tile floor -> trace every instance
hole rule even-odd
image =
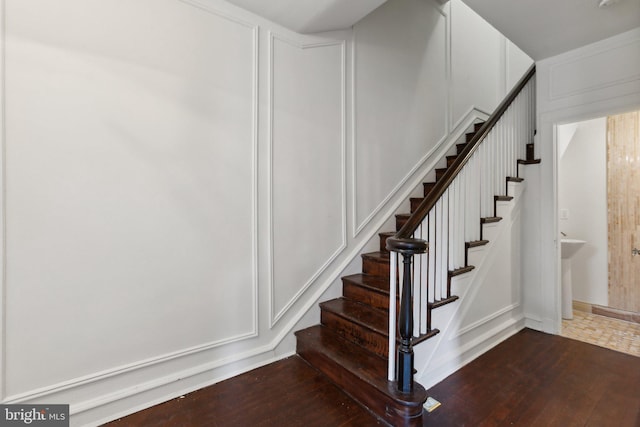
[[[574,310],[574,320],[562,320],[562,327],[561,336],[578,340],[625,353],[640,357],[640,324],[620,320],[612,318]]]

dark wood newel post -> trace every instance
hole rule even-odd
[[[387,239],[387,250],[403,254],[403,279],[398,328],[400,339],[400,344],[397,351],[397,370],[396,375],[398,390],[404,393],[410,393],[413,389],[414,354],[412,345],[413,331],[413,302],[412,267],[411,269],[413,255],[418,254],[425,253],[427,248],[427,242],[419,239],[401,239],[396,237]]]
[[[414,354],[411,340],[413,332],[413,303],[412,292],[411,267],[413,254],[403,253],[404,276],[399,317],[399,333],[401,340],[398,349],[397,373],[398,389],[403,392],[409,392],[413,390],[413,380]]]

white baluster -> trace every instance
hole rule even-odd
[[[458,205],[461,213],[458,216],[458,228],[460,231],[458,234],[459,238],[458,247],[458,265],[464,266],[465,244],[467,242],[466,235],[464,215],[467,210],[466,189],[466,183],[467,171],[465,167],[462,171],[458,184],[460,188],[458,199]]]
[[[434,286],[435,288],[434,298],[436,301],[442,298],[441,291],[442,271],[443,247],[443,242],[444,238],[443,231],[443,208],[442,197],[436,204],[436,226],[435,230],[436,248],[435,254],[436,274]]]
[[[439,283],[441,288],[440,293],[440,298],[445,298],[448,296],[446,292],[446,286],[449,268],[449,256],[448,258],[450,244],[449,231],[449,197],[450,191],[448,188],[443,195],[443,200],[442,207],[443,211],[442,222],[442,237],[441,276],[441,280]]]
[[[428,310],[427,312],[428,296],[428,265],[429,263],[428,258],[429,246],[426,253],[420,255],[421,262],[420,283],[420,289],[421,297],[419,301],[420,309],[420,333],[422,334],[427,333],[427,318]],[[429,224],[427,216],[421,225],[421,238],[429,243],[428,236]]]
[[[485,217],[489,215],[487,215],[487,200],[486,202],[488,191],[487,189],[488,185],[488,170],[490,167],[488,163],[489,154],[488,153],[488,145],[484,144],[485,145],[482,149],[482,158],[480,162],[481,174],[481,191],[480,195],[481,199],[480,201],[481,207],[481,217]]]
[[[396,282],[398,262],[398,253],[394,252],[390,252],[390,259],[389,298],[389,346],[388,369],[388,381],[395,381],[396,360],[396,356],[395,352],[396,348],[396,329],[397,331],[396,320],[397,317],[396,308],[397,293],[396,295],[397,284]]]
[[[496,193],[496,187],[495,183],[497,172],[497,167],[499,155],[498,151],[496,135],[495,131],[492,130],[491,135],[491,139],[488,141],[491,155],[490,154],[489,163],[490,179],[491,187],[490,191],[488,195],[488,201],[491,206],[490,209],[491,213],[490,216],[494,216],[493,207],[493,197]]]
[[[457,219],[457,215],[455,203],[457,196],[456,180],[455,179],[449,187],[448,208],[448,246],[447,257],[448,261],[447,266],[447,270],[453,270],[455,267],[455,250],[457,242],[456,229]]]
[[[470,159],[471,167],[468,174],[467,185],[467,196],[470,201],[468,213],[464,213],[467,215],[467,227],[469,228],[468,232],[469,238],[466,240],[471,241],[478,240],[479,237],[478,232],[479,210],[477,194],[479,190],[479,176],[478,159],[479,153],[476,151]]]
[[[420,336],[420,320],[421,316],[420,309],[420,301],[423,297],[420,282],[420,278],[422,275],[422,254],[414,255],[414,264],[412,281],[413,287],[413,307],[414,329],[413,336]],[[422,222],[416,229],[414,233],[414,238],[419,239],[423,239],[422,234]]]
[[[429,248],[428,255],[429,259],[428,272],[428,301],[433,303],[435,299],[436,267],[437,239],[436,238],[436,209],[435,207],[429,212],[428,217]]]

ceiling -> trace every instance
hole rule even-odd
[[[640,27],[640,0],[604,0],[611,4],[601,8],[597,5],[603,0],[462,0],[469,6],[511,40],[536,61],[552,56]],[[388,0],[227,0],[236,5],[300,33],[314,33],[348,28]],[[444,3],[448,0],[422,0]]]
[[[601,8],[597,7],[601,0],[462,0],[536,61],[552,56],[640,27],[640,0],[610,0],[612,4]]]
[[[344,29],[348,28],[388,0],[227,0],[234,4],[284,26],[299,33],[313,33]]]

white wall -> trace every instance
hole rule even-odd
[[[635,110],[640,107],[640,28],[610,38],[537,63],[537,107],[538,115],[537,156],[543,160],[539,170],[529,172],[523,220],[529,225],[523,237],[523,258],[525,311],[528,326],[556,334],[560,327],[559,237],[557,192],[558,168],[556,137],[556,125],[586,120],[622,112]]]
[[[141,0],[122,2],[99,0],[4,0],[3,110],[3,302],[2,401],[71,403],[72,425],[96,424],[190,391],[295,352],[292,331],[319,321],[317,299],[339,294],[339,275],[360,269],[357,255],[376,233],[433,166],[438,157],[475,119],[487,116],[530,60],[457,0],[443,6],[429,0],[392,0],[348,31],[302,36],[220,0]]]
[[[354,92],[355,96],[354,123],[355,216],[354,223],[357,231],[361,230],[385,204],[401,183],[407,180],[419,165],[426,160],[434,147],[443,142],[448,133],[447,112],[448,95],[446,82],[448,77],[447,48],[448,37],[446,12],[435,7],[433,3],[417,0],[387,2],[354,27]]]
[[[451,1],[440,9],[436,2],[421,0],[388,1],[354,27],[353,71],[354,75],[353,156],[354,229],[356,234],[377,217],[400,187],[421,171],[434,154],[450,136],[476,118],[486,118],[532,64],[531,60],[461,1]]]
[[[558,202],[559,212],[565,211],[567,217],[559,216],[559,230],[571,238],[583,239],[587,242],[572,258],[572,266],[573,300],[607,306],[608,302],[607,198],[607,168],[606,117],[577,123],[558,126],[558,137],[564,127],[568,126],[575,129],[564,153],[560,158],[558,169]],[[558,144],[562,143],[559,137]]]

